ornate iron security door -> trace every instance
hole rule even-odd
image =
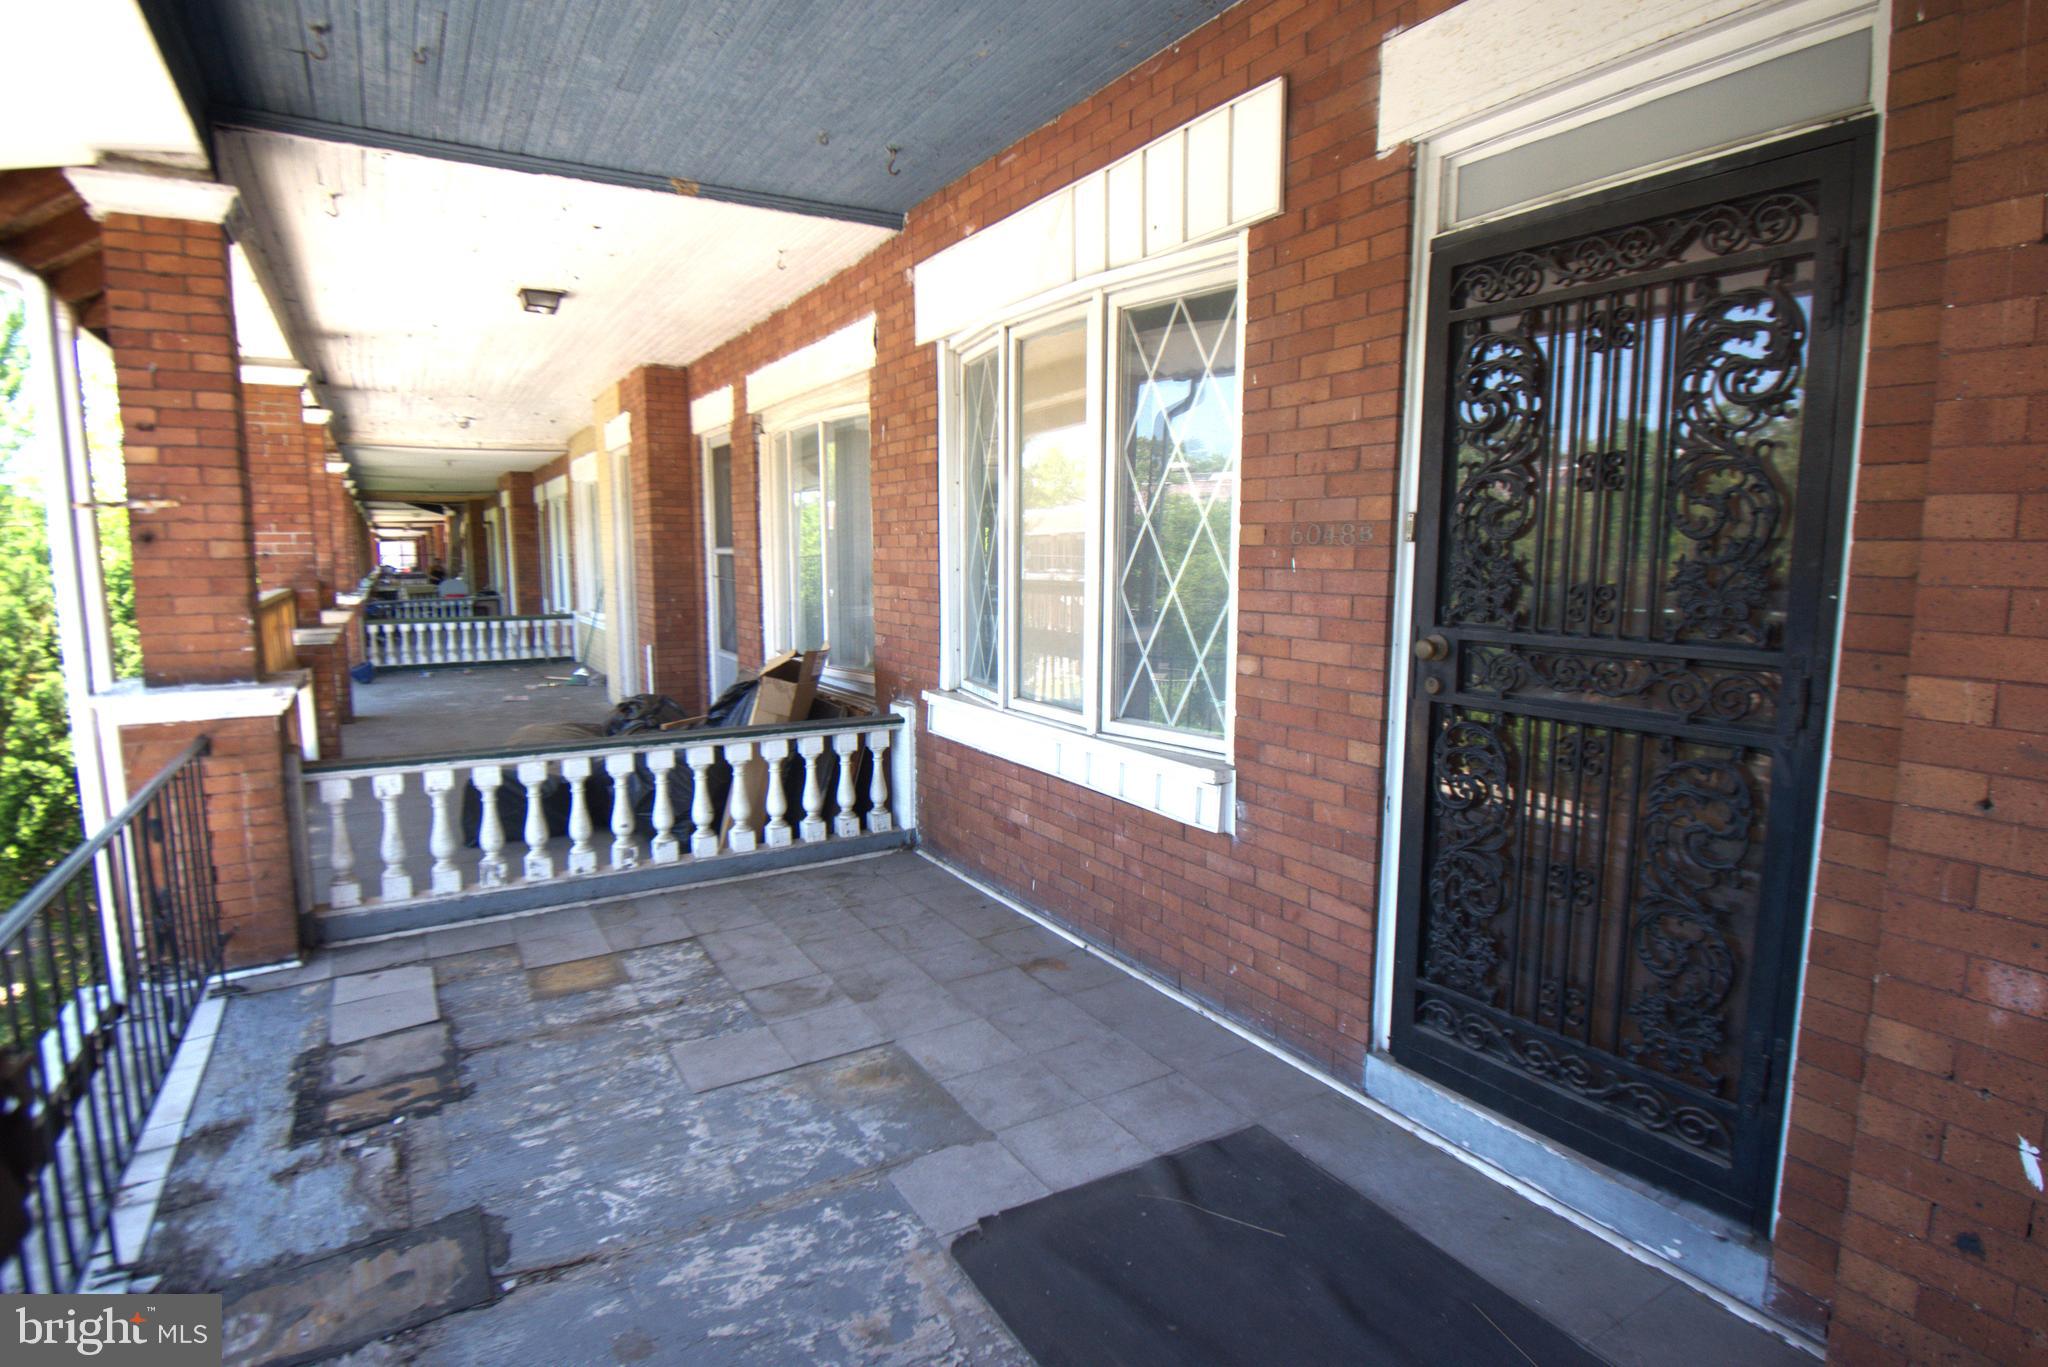
[[[1865,129],[1849,128],[1445,241],[1435,254],[1410,723],[1393,1046],[1395,1058],[1528,1125],[1689,1198],[1761,1222],[1772,1186],[1811,843],[1840,537],[1856,306],[1850,276],[1871,154]]]

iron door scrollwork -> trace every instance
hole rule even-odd
[[[1687,1196],[1758,1221],[1765,1213],[1784,1078],[1772,1068],[1788,1031],[1816,788],[1817,731],[1804,716],[1828,653],[1826,600],[1840,539],[1849,311],[1816,305],[1845,295],[1846,244],[1864,229],[1852,190],[1869,173],[1869,129],[1858,125],[1441,242],[1435,250],[1415,613],[1393,1038],[1395,1057],[1526,1123]]]

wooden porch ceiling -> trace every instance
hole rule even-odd
[[[82,325],[97,332],[105,328],[104,270],[99,226],[60,169],[36,168],[0,172],[0,253],[41,275],[60,299],[74,308]]]

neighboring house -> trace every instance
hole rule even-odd
[[[1769,0],[1243,1],[1185,33],[1175,5],[1136,5],[1130,23],[1153,40],[1047,110],[1029,104],[1015,67],[932,87],[957,148],[903,133],[837,158],[852,136],[768,111],[748,191],[666,177],[734,164],[637,99],[639,57],[615,94],[523,71],[560,141],[543,159],[475,92],[451,94],[445,135],[374,81],[344,119],[322,81],[384,60],[341,41],[318,65],[243,32],[255,0],[208,0],[212,27],[157,26],[196,121],[182,175],[108,161],[63,181],[102,225],[100,291],[41,274],[114,344],[125,409],[156,411],[153,446],[130,424],[130,493],[179,501],[135,522],[142,649],[165,702],[128,705],[130,764],[204,725],[233,731],[244,785],[284,792],[278,715],[181,712],[176,686],[251,678],[236,617],[255,582],[292,585],[322,611],[365,570],[379,501],[460,502],[439,537],[522,613],[573,613],[584,659],[622,694],[660,690],[692,710],[773,654],[824,648],[828,682],[915,710],[918,840],[954,864],[1723,1290],[1819,1333],[1844,1361],[2019,1360],[2048,1353],[2045,915],[2048,381],[2042,368],[2048,4]],[[283,829],[215,852],[245,962],[297,952]],[[194,540],[235,538],[234,506],[278,488],[316,491],[171,592]],[[900,68],[842,92],[916,130]],[[659,171],[620,171],[628,113],[665,139]],[[399,246],[444,214],[471,234],[412,261]],[[1075,18],[1055,36],[1099,57],[1110,37]],[[561,287],[555,313],[521,312],[518,286]],[[602,258],[565,224],[602,225]]]

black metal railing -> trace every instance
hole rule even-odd
[[[224,945],[204,815],[201,760],[209,744],[204,737],[186,748],[99,832],[75,850],[0,919],[0,1292],[63,1292],[79,1286],[102,1235],[112,1242],[120,1182],[196,1009],[221,966]],[[122,1263],[141,1250],[110,1247],[113,1262]]]

